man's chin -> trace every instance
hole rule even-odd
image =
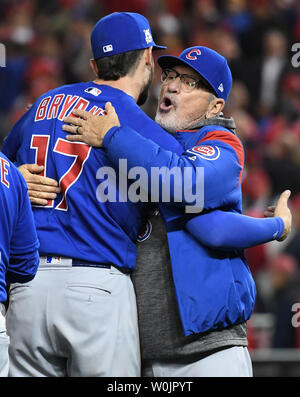
[[[173,134],[175,133],[177,129],[175,124],[173,120],[164,112],[157,111],[159,112],[156,113],[155,120],[163,129],[164,129],[168,132]]]

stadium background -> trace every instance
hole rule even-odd
[[[262,217],[266,206],[272,204],[284,189],[289,188],[292,192],[290,207],[294,217],[292,233],[284,243],[275,242],[248,249],[246,254],[259,291],[255,311],[249,323],[249,347],[256,376],[300,376],[300,328],[296,309],[292,312],[292,305],[300,301],[300,77],[300,58],[292,50],[292,44],[300,42],[300,1],[294,0],[71,0],[0,0],[0,41],[6,47],[6,67],[0,67],[0,145],[12,126],[24,112],[27,105],[34,102],[39,95],[59,85],[94,79],[87,62],[91,57],[89,36],[94,23],[103,16],[114,11],[129,11],[142,13],[149,19],[155,41],[168,47],[167,52],[178,55],[184,48],[194,45],[205,45],[217,50],[227,58],[233,74],[234,82],[225,113],[235,118],[238,134],[244,145],[246,153],[246,165],[243,182],[244,214]],[[160,75],[158,67],[149,100],[143,109],[153,118],[160,82]],[[292,62],[293,55],[297,62]]]

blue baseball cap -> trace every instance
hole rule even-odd
[[[195,70],[209,85],[213,90],[218,98],[222,98],[226,101],[230,92],[232,84],[232,75],[226,59],[221,55],[212,49],[202,46],[196,46],[185,49],[178,57],[169,55],[163,55],[158,58],[158,63],[162,69],[175,67],[173,66],[185,64]]]
[[[147,19],[143,16],[141,14],[128,12],[115,12],[100,19],[93,28],[91,35],[91,45],[94,59],[110,56],[130,51],[152,47],[155,49],[165,49],[168,47],[156,45],[153,39],[149,23]]]

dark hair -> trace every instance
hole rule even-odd
[[[116,80],[129,74],[134,72],[138,66],[138,62],[140,59],[145,49],[141,49],[137,50],[134,50],[106,57],[95,59],[98,70],[98,78],[105,80]]]

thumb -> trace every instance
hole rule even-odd
[[[288,200],[291,194],[291,191],[289,190],[285,190],[282,194],[281,192],[280,198],[279,196],[278,204],[283,205],[287,205]]]
[[[109,114],[115,110],[111,103],[112,102],[106,102],[105,106],[105,110],[107,114]]]

